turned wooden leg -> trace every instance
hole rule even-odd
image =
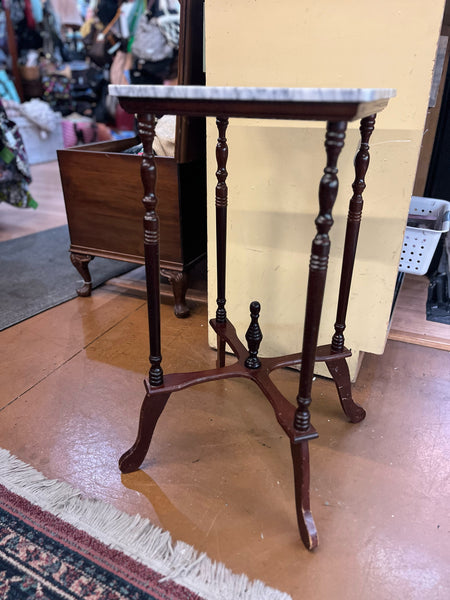
[[[226,275],[226,247],[227,225],[228,188],[226,183],[227,173],[226,166],[228,155],[228,148],[226,136],[226,132],[228,125],[228,118],[225,117],[221,118],[217,117],[216,121],[218,129],[218,138],[216,148],[217,170],[216,172],[217,182],[215,193],[216,221],[216,233],[217,283],[217,300],[216,321],[223,324],[226,320],[226,311],[225,307],[226,301],[225,295]]]
[[[161,269],[161,275],[169,280],[172,286],[175,304],[174,305],[174,312],[176,317],[181,318],[187,318],[190,314],[190,310],[186,303],[186,293],[188,285],[188,276],[186,272],[173,270]]]
[[[216,319],[217,323],[225,323],[227,317],[225,305],[226,303],[225,291],[226,283],[226,248],[227,224],[228,188],[226,182],[228,174],[226,169],[226,165],[228,157],[228,148],[226,134],[229,120],[225,117],[216,117],[216,123],[218,130],[218,137],[216,147],[216,151],[217,169],[216,173],[217,181],[215,192],[216,230],[216,249],[217,271],[217,300]],[[217,357],[216,364],[218,368],[225,367],[225,353],[226,343],[217,335]]]
[[[159,387],[163,385],[164,381],[163,371],[161,365],[162,358],[161,351],[160,287],[160,238],[159,217],[157,213],[156,178],[157,177],[155,156],[153,148],[156,119],[154,114],[138,114],[138,126],[139,134],[143,144],[143,157],[141,165],[141,177],[144,189],[144,197],[142,201],[145,207],[144,224],[144,246],[148,316],[150,347],[150,359],[149,382],[151,387]]]
[[[148,390],[141,408],[137,438],[134,444],[128,451],[123,454],[119,460],[119,468],[124,473],[129,473],[138,469],[144,460],[149,448],[156,425],[159,418],[171,394],[162,392],[150,395]]]
[[[352,397],[352,390],[349,369],[345,358],[343,357],[340,359],[335,359],[329,362],[326,362],[327,367],[333,379],[337,389],[342,408],[345,414],[352,423],[356,423],[361,421],[365,418],[366,414],[365,410],[362,407],[355,403]]]
[[[78,295],[82,297],[87,297],[91,295],[92,289],[92,283],[91,276],[89,270],[89,265],[90,261],[94,259],[94,256],[75,253],[71,251],[70,256],[71,262],[80,274],[83,279],[83,283],[82,287],[76,290]]]
[[[318,546],[318,535],[312,514],[310,508],[310,497],[309,493],[310,483],[310,474],[309,451],[308,442],[305,441],[295,444],[291,442],[291,449],[294,471],[295,495],[298,527],[301,539],[308,550],[312,550]]]
[[[337,161],[344,143],[346,127],[346,122],[328,122],[327,127],[325,145],[327,157],[327,163],[319,187],[319,198],[320,212],[315,221],[317,233],[312,243],[310,261],[303,336],[302,359],[300,374],[299,392],[297,398],[298,407],[295,414],[294,428],[305,433],[310,428],[310,415],[311,393],[316,351],[330,249],[329,231],[333,223],[332,212],[338,190]]]
[[[372,115],[361,120],[360,129],[361,143],[354,162],[355,172],[355,178],[352,185],[353,194],[350,200],[348,214],[340,283],[339,295],[334,334],[332,340],[332,351],[337,354],[344,349],[344,332],[346,325],[346,317],[359,233],[363,207],[363,192],[366,186],[365,177],[370,162],[369,147],[369,141],[374,128],[376,115]]]
[[[355,178],[352,185],[353,195],[350,199],[342,264],[338,304],[331,348],[333,353],[343,352],[345,342],[344,333],[352,278],[363,207],[363,193],[366,186],[365,179],[370,160],[369,147],[369,141],[375,125],[375,114],[361,120],[360,129],[361,143],[354,162],[355,172]],[[343,358],[337,361],[331,361],[327,366],[334,380],[344,412],[351,422],[356,423],[364,419],[366,415],[364,409],[355,403],[352,398],[349,370],[346,360]]]

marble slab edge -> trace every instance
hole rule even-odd
[[[397,90],[389,88],[288,88],[266,87],[229,87],[195,86],[133,85],[108,85],[108,91],[111,96],[134,98],[188,100],[211,100],[261,102],[331,102],[341,103],[350,102],[355,103],[379,101],[395,97]]]

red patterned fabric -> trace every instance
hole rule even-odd
[[[0,596],[3,600],[22,599],[70,600],[201,600],[200,596],[170,581],[160,582],[161,575],[118,551],[109,548],[91,536],[34,505],[0,485]]]

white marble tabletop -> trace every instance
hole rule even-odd
[[[110,95],[131,98],[197,100],[209,100],[261,102],[307,102],[362,103],[389,99],[396,96],[396,89],[384,88],[288,88],[266,87],[228,87],[194,86],[134,85],[109,85],[108,90]]]

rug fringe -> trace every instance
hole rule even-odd
[[[132,517],[101,500],[83,497],[81,493],[64,482],[46,479],[41,473],[12,455],[6,450],[0,448],[0,483],[16,494],[98,539],[109,547],[120,551],[164,576],[163,579],[170,579],[209,600],[292,600],[291,596],[267,586],[259,580],[251,581],[244,575],[236,575],[223,564],[213,561],[204,553],[200,553],[191,546],[179,541],[174,544],[169,533],[153,525],[149,520],[138,515]]]

